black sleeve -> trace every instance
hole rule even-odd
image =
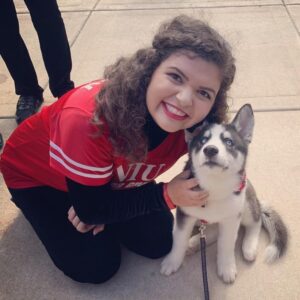
[[[80,184],[68,178],[66,179],[71,202],[80,220],[87,224],[107,224],[126,220],[155,211],[169,210],[163,196],[163,190],[162,183],[157,184],[153,182],[147,184],[140,187],[121,190],[113,190],[110,188],[110,184],[95,187]]]

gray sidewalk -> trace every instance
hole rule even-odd
[[[231,111],[236,111],[243,103],[251,103],[255,111],[256,125],[248,163],[248,176],[255,186],[260,199],[272,205],[282,216],[289,228],[290,242],[288,253],[281,261],[271,266],[263,263],[263,251],[267,243],[266,234],[261,235],[258,259],[251,265],[242,259],[239,242],[236,249],[237,257],[238,277],[233,285],[224,285],[216,275],[216,245],[209,246],[207,251],[209,283],[212,300],[262,300],[300,299],[300,160],[299,156],[300,142],[300,0],[201,0],[146,1],[138,0],[59,0],[68,34],[73,60],[72,80],[78,85],[101,77],[104,67],[120,56],[129,54],[141,47],[149,45],[152,37],[161,21],[182,13],[205,19],[222,33],[232,43],[237,61],[237,76],[231,92]],[[167,279],[159,273],[161,260],[148,260],[124,250],[122,266],[115,278],[102,285],[79,284],[70,280],[55,268],[24,218],[9,200],[10,198],[0,174],[0,300],[74,299],[79,300],[116,299],[202,299],[202,287],[200,254],[187,257],[183,266],[177,273]],[[48,104],[55,101],[49,91],[47,79],[35,31],[23,1],[16,0],[21,32],[33,60],[41,86],[46,88],[44,96]],[[13,118],[17,99],[12,81],[3,62],[0,57],[0,130],[6,139],[16,126]],[[159,179],[168,181],[181,170],[185,159],[181,159],[177,165]]]

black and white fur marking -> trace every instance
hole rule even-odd
[[[242,246],[243,256],[248,261],[253,261],[256,256],[260,231],[263,226],[269,234],[270,242],[266,249],[265,258],[266,262],[272,262],[285,252],[287,245],[287,230],[279,215],[274,210],[262,206],[258,200],[253,187],[248,179],[245,189],[239,190],[241,181],[245,173],[246,160],[248,151],[248,145],[251,141],[254,124],[254,118],[251,106],[247,103],[239,111],[230,124],[204,124],[195,135],[190,137],[189,146],[189,159],[186,166],[190,170],[192,175],[199,180],[199,186],[210,193],[205,207],[177,207],[176,221],[173,233],[173,246],[171,251],[162,262],[161,273],[165,275],[169,275],[178,270],[182,263],[187,250],[191,252],[198,248],[199,236],[194,236],[190,239],[193,228],[198,220],[206,220],[209,224],[218,222],[217,255],[217,265],[218,275],[227,283],[233,283],[237,274],[234,250],[240,224],[246,228]]]

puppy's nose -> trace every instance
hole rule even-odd
[[[206,156],[210,158],[218,154],[219,151],[217,147],[210,145],[211,146],[206,146],[203,151]]]

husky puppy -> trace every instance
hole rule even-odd
[[[285,252],[287,245],[287,230],[279,215],[274,210],[262,206],[257,199],[254,188],[246,178],[245,168],[248,149],[248,145],[251,141],[254,124],[254,118],[251,106],[247,103],[238,112],[231,124],[203,124],[191,138],[189,142],[189,159],[185,168],[190,170],[192,175],[199,180],[199,187],[209,192],[209,196],[205,206],[193,207],[177,207],[175,227],[173,233],[173,246],[171,251],[164,259],[161,266],[161,274],[168,275],[177,271],[181,265],[189,245],[189,239],[197,221],[201,220],[206,224],[218,223],[217,254],[217,266],[218,274],[226,284],[234,282],[237,274],[234,249],[240,225],[245,226],[245,234],[242,246],[243,256],[248,261],[253,261],[256,256],[259,236],[262,225],[270,236],[270,243],[266,249],[265,258],[267,262],[273,262]],[[199,241],[199,237],[193,237],[191,247],[196,248],[195,240]]]

